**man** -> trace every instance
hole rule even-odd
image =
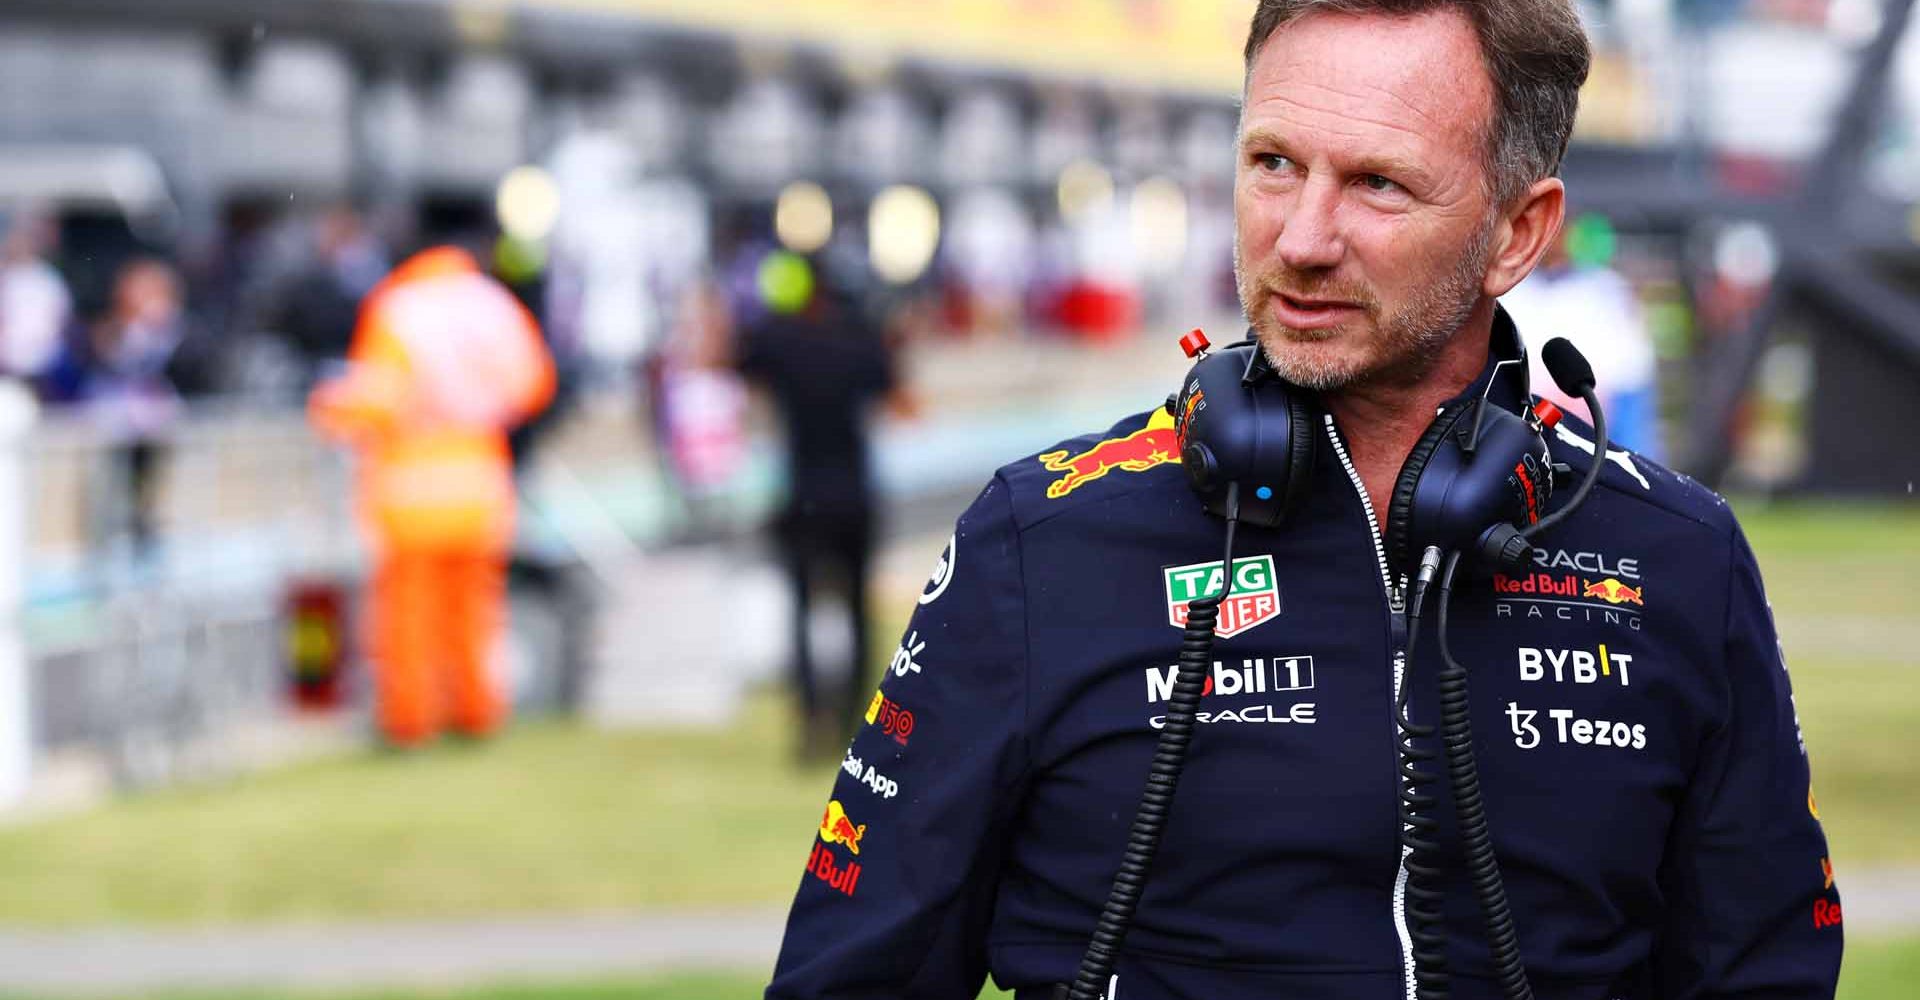
[[[1525,407],[1517,333],[1493,303],[1536,264],[1563,218],[1558,169],[1589,57],[1567,0],[1262,0],[1252,24],[1236,186],[1239,291],[1261,348],[1275,370],[1318,395],[1320,452],[1301,506],[1275,530],[1241,525],[1208,689],[1156,860],[1107,989],[1116,998],[1414,997],[1416,970],[1396,784],[1394,697],[1405,683],[1414,720],[1436,718],[1437,642],[1425,641],[1402,677],[1395,660],[1409,564],[1389,556],[1395,482],[1427,427],[1485,394],[1508,411]],[[1527,573],[1464,579],[1451,602],[1451,650],[1469,669],[1480,783],[1528,977],[1539,998],[1829,997],[1838,971],[1841,913],[1772,625],[1752,555],[1723,502],[1695,484],[1631,454],[1608,452],[1597,489],[1572,518],[1544,533]],[[831,796],[796,901],[769,998],[972,997],[986,971],[1025,1000],[1072,980],[1119,862],[1164,715],[1186,607],[1218,586],[1222,523],[1206,514],[1169,451],[1090,469],[1104,444],[1090,436],[1002,469],[964,516],[910,626],[925,645],[911,670],[886,676]],[[1442,932],[1454,998],[1502,996],[1443,784]],[[1547,434],[1553,458],[1582,475],[1594,460],[1583,428]],[[1142,414],[1104,436],[1134,442],[1168,421]]]
[[[1657,357],[1651,333],[1631,282],[1609,265],[1605,258],[1576,260],[1573,243],[1580,232],[1604,232],[1607,222],[1595,214],[1570,221],[1533,273],[1500,301],[1525,336],[1532,353],[1535,391],[1583,419],[1591,420],[1583,402],[1565,396],[1552,386],[1540,361],[1539,350],[1552,337],[1564,337],[1574,344],[1594,367],[1611,442],[1657,461],[1663,455],[1657,425]]]
[[[869,461],[869,425],[874,407],[895,389],[894,370],[881,328],[867,316],[868,305],[827,252],[808,257],[778,251],[760,263],[760,287],[777,290],[790,280],[792,294],[763,295],[765,308],[741,324],[736,362],[742,374],[770,392],[784,424],[788,488],[786,501],[774,525],[793,596],[792,667],[802,758],[833,755],[856,723],[869,684],[867,587],[876,525]],[[843,685],[823,693],[815,677],[818,663],[809,629],[814,596],[829,579],[844,589],[851,648]]]
[[[376,550],[371,632],[379,727],[389,746],[416,747],[436,737],[446,723],[465,736],[484,737],[500,726],[507,709],[490,662],[499,636],[505,601],[504,571],[513,531],[514,495],[506,432],[543,408],[554,391],[554,371],[533,319],[505,288],[481,273],[472,255],[453,247],[436,247],[406,261],[368,295],[355,333],[345,374],[317,386],[310,403],[311,419],[324,434],[350,442],[360,454],[360,501]]]
[[[47,261],[58,243],[58,229],[50,216],[30,209],[17,216],[5,229],[4,240],[0,240],[0,375],[14,377],[33,385],[52,368],[58,358],[72,313],[72,298],[63,276]]]

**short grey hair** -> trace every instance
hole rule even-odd
[[[1485,163],[1489,193],[1497,205],[1510,203],[1537,181],[1557,174],[1572,134],[1579,94],[1591,64],[1590,44],[1571,0],[1259,0],[1243,55],[1249,80],[1257,54],[1278,28],[1313,14],[1326,13],[1403,18],[1452,9],[1464,16],[1474,27],[1496,101],[1486,137]]]

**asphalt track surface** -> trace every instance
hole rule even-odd
[[[771,970],[784,919],[782,909],[665,911],[620,915],[534,917],[442,922],[204,928],[178,930],[0,931],[0,991],[87,995],[156,990],[257,988],[312,989],[412,986],[432,987],[505,981],[587,980],[686,969],[721,969],[749,974]],[[1848,933],[1859,938],[1920,934],[1920,868],[1845,871],[1840,878]]]

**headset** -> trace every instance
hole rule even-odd
[[[1591,367],[1570,341],[1555,337],[1542,351],[1543,361],[1562,392],[1585,401],[1593,418],[1596,458],[1565,505],[1546,514],[1556,475],[1544,437],[1562,414],[1544,399],[1520,414],[1492,405],[1488,396],[1501,365],[1518,364],[1524,380],[1525,358],[1501,361],[1480,398],[1443,406],[1406,459],[1391,494],[1386,542],[1389,566],[1411,576],[1405,647],[1395,655],[1406,667],[1398,695],[1399,813],[1408,881],[1407,911],[1418,1000],[1447,1000],[1450,983],[1442,922],[1443,895],[1433,886],[1443,870],[1426,764],[1438,754],[1415,743],[1440,733],[1471,883],[1484,914],[1497,976],[1507,1000],[1532,1000],[1487,822],[1473,751],[1466,671],[1450,653],[1447,631],[1453,582],[1463,560],[1481,571],[1520,571],[1531,557],[1531,539],[1562,521],[1585,501],[1605,465],[1606,429]],[[1206,511],[1226,521],[1224,566],[1232,567],[1234,530],[1241,521],[1269,528],[1281,525],[1305,498],[1317,458],[1321,409],[1314,393],[1288,383],[1273,369],[1254,337],[1211,353],[1204,333],[1194,329],[1180,343],[1195,363],[1168,404],[1183,467]],[[1212,655],[1217,610],[1229,587],[1230,572],[1216,592],[1191,603],[1168,709],[1120,865],[1075,978],[1055,989],[1055,998],[1098,1000],[1106,995],[1124,937],[1145,887],[1184,764]],[[1415,725],[1406,713],[1425,597],[1437,577],[1440,585],[1438,640],[1444,668],[1439,674],[1441,726]]]

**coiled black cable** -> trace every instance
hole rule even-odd
[[[1238,483],[1228,484],[1226,539],[1220,592],[1191,601],[1182,640],[1175,681],[1141,801],[1130,828],[1121,863],[1073,982],[1063,990],[1068,1000],[1100,1000],[1109,984],[1121,947],[1144,889],[1166,824],[1196,724],[1196,716],[1211,663],[1219,605],[1231,589],[1233,577],[1233,545],[1238,509]]]
[[[1439,824],[1431,812],[1437,798],[1421,789],[1436,779],[1419,768],[1439,755],[1433,750],[1419,745],[1417,741],[1429,739],[1437,732],[1434,726],[1413,724],[1409,714],[1409,695],[1414,681],[1413,668],[1426,587],[1438,565],[1436,548],[1427,550],[1408,607],[1408,633],[1404,651],[1401,682],[1394,709],[1398,731],[1399,818],[1406,874],[1405,907],[1418,1000],[1447,1000],[1450,982],[1444,924],[1444,895],[1436,885],[1442,873]]]
[[[1519,949],[1516,930],[1493,847],[1474,754],[1467,670],[1452,657],[1448,642],[1449,609],[1453,578],[1460,554],[1450,554],[1440,581],[1439,644],[1444,666],[1439,679],[1442,735],[1456,807],[1457,823],[1467,863],[1470,880],[1484,914],[1495,971],[1507,1000],[1531,1000],[1532,995]]]

